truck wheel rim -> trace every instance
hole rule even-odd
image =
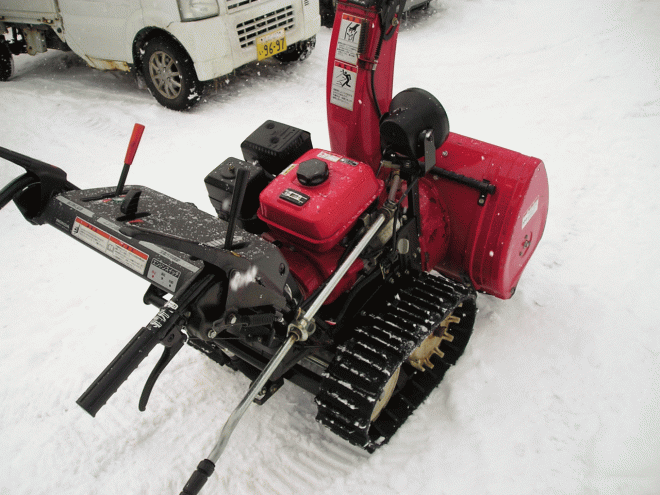
[[[157,91],[166,98],[171,99],[178,97],[181,91],[181,84],[182,78],[174,59],[164,51],[157,51],[150,57],[149,64],[149,73],[152,81]]]

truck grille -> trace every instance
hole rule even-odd
[[[238,24],[236,27],[241,48],[245,48],[255,43],[255,38],[260,35],[270,32],[283,27],[287,30],[294,28],[294,14],[293,7],[290,5],[285,7]]]
[[[227,0],[226,5],[229,12],[240,7],[259,1],[260,0]]]

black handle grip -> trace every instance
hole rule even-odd
[[[26,173],[13,180],[3,188],[0,191],[0,209],[4,208],[17,194],[27,187],[35,183],[38,183],[38,179],[30,173]]]
[[[213,472],[215,467],[214,463],[208,459],[204,459],[199,464],[195,472],[193,473],[184,487],[180,495],[197,495]]]
[[[180,317],[189,305],[215,283],[215,275],[202,270],[192,278],[160,308],[159,312],[146,326],[141,328],[138,332],[89,387],[76,402],[93,417],[145,358],[149,353],[180,321]]]
[[[158,343],[159,338],[155,330],[143,326],[138,332],[97,378],[81,396],[76,402],[87,412],[92,416],[94,416]]]

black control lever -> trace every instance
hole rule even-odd
[[[247,184],[248,172],[245,168],[240,168],[237,172],[232,199],[224,247],[226,250],[230,250],[233,244],[233,240],[235,225],[241,209]]]
[[[168,334],[167,334],[161,342],[165,347],[161,357],[152,371],[147,380],[144,387],[140,398],[138,407],[140,411],[145,411],[148,400],[155,384],[161,373],[187,341],[187,336],[182,332],[180,328],[175,328]]]
[[[179,290],[172,297],[160,310],[156,316],[146,326],[141,328],[138,332],[81,396],[76,402],[88,413],[94,416],[158,343],[163,341],[176,327],[181,325],[181,319],[191,305],[201,296],[208,291],[211,286],[216,283],[216,274],[202,270]]]
[[[237,327],[239,332],[242,333],[244,328],[265,327],[282,318],[282,314],[278,312],[268,313],[249,315],[243,315],[231,313],[220,319],[213,322],[212,327],[214,331],[218,334],[230,327]]]

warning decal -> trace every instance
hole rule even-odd
[[[93,247],[110,258],[140,274],[144,273],[149,256],[145,253],[131,246],[93,225],[76,216],[72,230],[72,236],[75,237]]]
[[[335,60],[333,72],[333,79],[331,88],[330,103],[334,104],[351,111],[353,110],[356,83],[358,71],[357,67]]]
[[[364,19],[343,13],[342,15],[341,24],[338,36],[335,55],[335,59],[349,63],[353,65],[357,65],[359,43]]]
[[[341,156],[336,155],[332,153],[325,151],[320,151],[317,155],[318,158],[333,162],[338,162],[341,158]]]

